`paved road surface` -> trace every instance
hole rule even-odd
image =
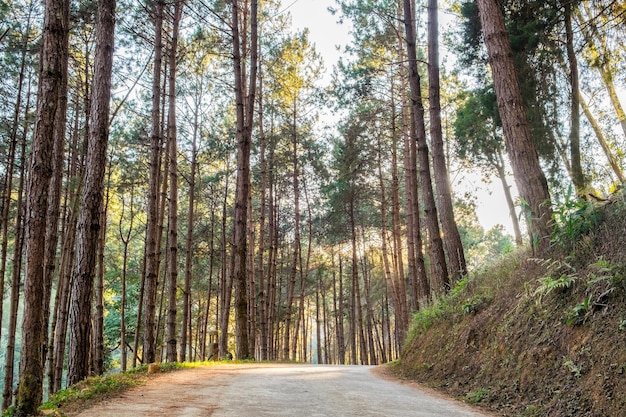
[[[218,417],[259,417],[263,416],[316,417],[372,416],[389,417],[474,417],[487,416],[461,403],[448,400],[411,385],[403,384],[382,378],[373,373],[374,367],[357,366],[303,365],[230,365],[191,369],[162,375],[151,380],[148,384],[128,392],[123,397],[105,402],[81,413],[78,417],[141,416]]]

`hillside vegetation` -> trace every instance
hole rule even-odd
[[[393,366],[397,373],[482,406],[504,416],[626,416],[626,247],[626,208],[623,192],[603,204],[570,201],[554,215],[559,224],[552,240],[554,249],[548,257],[537,259],[527,252],[518,252],[473,274],[461,283],[444,299],[415,316],[412,330],[400,360]]]

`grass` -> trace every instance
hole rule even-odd
[[[42,411],[46,410],[57,416],[64,416],[62,410],[78,410],[84,408],[108,398],[118,395],[132,388],[145,384],[149,378],[147,365],[143,365],[121,373],[117,373],[100,376],[89,377],[79,383],[53,394],[39,409]],[[159,363],[160,373],[207,366],[214,366],[227,363],[243,363],[243,361],[214,361],[206,362],[175,362]],[[9,411],[5,416],[11,416]]]
[[[527,255],[526,249],[515,251],[505,256],[499,261],[473,272],[458,282],[450,292],[419,311],[414,315],[407,341],[411,340],[437,323],[441,320],[454,320],[460,316],[471,314],[475,314],[492,302],[498,291],[506,281],[508,276],[519,267],[520,263]]]

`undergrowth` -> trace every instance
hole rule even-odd
[[[580,200],[569,194],[563,205],[554,209],[554,231],[549,252],[541,259],[531,257],[528,251],[519,250],[498,261],[468,275],[447,294],[416,313],[399,361],[391,366],[394,372],[439,389],[466,401],[486,407],[504,416],[590,416],[624,415],[626,400],[620,393],[626,392],[626,351],[622,348],[626,330],[626,201],[623,194],[614,196],[604,205]]]
[[[148,372],[148,365],[142,365],[122,373],[114,373],[101,376],[90,377],[72,386],[57,392],[50,397],[38,410],[42,411],[47,410],[49,415],[64,416],[63,410],[68,409],[75,410],[85,408],[89,405],[119,394],[135,387],[145,384],[149,377]],[[225,363],[237,363],[242,361],[226,361],[218,362],[214,361],[208,362],[168,362],[159,364],[159,372],[164,373],[184,369],[217,365]],[[13,415],[13,408],[9,408],[1,416],[8,417]]]
[[[506,255],[497,262],[484,267],[470,273],[456,284],[449,293],[429,304],[414,314],[407,341],[409,341],[432,326],[440,320],[455,319],[460,316],[477,313],[491,303],[507,276],[519,267],[520,261],[526,257],[527,253],[525,249],[519,249]]]

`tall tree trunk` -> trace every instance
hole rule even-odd
[[[190,174],[189,181],[189,195],[185,262],[185,278],[183,298],[183,306],[188,306],[190,303],[192,271],[193,265],[193,237],[196,183],[197,161],[197,139],[199,126],[200,98],[196,95],[193,127]],[[214,211],[213,204],[211,204],[211,225],[210,248],[211,248],[209,277],[206,313],[203,320],[202,341],[200,346],[201,360],[204,360],[206,340],[206,333],[211,294],[211,284],[213,264],[213,255]],[[186,328],[187,324],[190,320],[189,310],[185,307],[183,311],[181,334],[181,353],[180,358],[181,362],[186,361],[185,347],[187,343],[187,335]]]
[[[505,197],[514,232],[515,240],[517,245],[521,246],[523,242],[519,223],[515,207],[515,203],[513,199],[511,194],[510,187],[506,179],[505,164],[503,156],[501,151],[498,151],[498,162],[496,165],[496,169],[499,177],[502,184],[503,190]]]
[[[335,312],[337,340],[337,346],[338,364],[345,364],[345,355],[346,357],[345,346],[344,319],[344,306],[343,283],[343,271],[341,254],[339,254],[338,289],[337,288],[336,281],[335,265],[333,265],[333,295],[334,307],[333,311]],[[335,294],[336,290],[338,295]],[[334,256],[333,258],[333,264],[334,262]]]
[[[392,284],[395,289],[395,294],[397,298],[396,313],[401,324],[401,332],[403,339],[408,329],[408,310],[405,278],[404,273],[402,251],[402,243],[400,227],[400,209],[398,159],[398,125],[396,121],[398,116],[395,98],[395,84],[392,78],[391,87],[391,108],[392,112],[391,119],[391,173],[392,177],[391,194],[391,200],[392,204],[391,211],[392,258],[393,264],[390,268]],[[386,239],[385,233],[386,223],[386,214],[382,202],[386,203],[384,185],[380,163],[381,156],[379,151],[379,178],[381,189],[381,219],[383,223],[383,239]],[[420,250],[417,254],[416,265],[417,269],[413,271],[419,275],[420,271],[425,273],[424,261],[421,250],[421,237],[420,240]],[[383,253],[385,252],[386,246],[386,240],[383,244]],[[408,172],[405,171],[405,180],[407,177]],[[412,193],[408,189],[407,196]],[[402,52],[402,46],[400,42],[400,49]],[[414,237],[411,231],[411,237]],[[415,244],[413,247],[418,248]]]
[[[604,152],[611,167],[619,182],[622,183],[626,182],[626,178],[621,167],[617,157],[615,155],[611,149],[611,147],[598,122],[593,115],[587,103],[584,99],[579,90],[579,101],[582,107],[586,117],[594,132]]]
[[[21,147],[20,166],[20,173],[17,197],[17,213],[15,221],[15,240],[12,270],[11,289],[10,315],[6,351],[6,360],[4,370],[3,390],[1,411],[3,411],[11,405],[13,393],[14,367],[15,357],[15,347],[19,302],[21,273],[22,269],[22,259],[24,238],[23,209],[23,190],[25,179],[26,145],[27,130],[26,125],[28,117],[25,117],[24,130]],[[29,101],[30,91],[29,92],[27,102]],[[26,110],[30,107],[27,103]]]
[[[153,13],[155,36],[155,47],[153,70],[151,124],[151,142],[149,188],[148,192],[145,259],[144,294],[143,304],[144,312],[143,363],[151,363],[155,361],[156,349],[155,319],[158,278],[158,267],[159,259],[157,238],[158,234],[159,203],[158,198],[159,187],[161,142],[161,121],[160,112],[161,90],[162,42],[162,35],[163,13],[164,4],[163,0],[155,0]]]
[[[551,203],[546,179],[540,166],[537,152],[533,142],[515,69],[512,52],[502,13],[496,0],[477,0],[478,6],[495,87],[498,106],[507,143],[507,148],[520,196],[528,205],[530,211],[527,215],[529,219],[529,230],[533,239],[532,245],[542,254],[548,249],[551,232]]]
[[[232,0],[232,11],[233,58],[235,81],[236,110],[238,151],[237,156],[237,178],[234,222],[233,267],[232,273],[235,292],[235,310],[237,358],[242,359],[250,357],[248,328],[247,263],[248,244],[246,231],[247,225],[248,203],[250,184],[250,153],[255,101],[258,54],[257,0],[251,0],[250,7],[250,65],[248,91],[246,91],[245,68],[245,63],[242,59],[242,42],[246,37],[240,30],[240,0]],[[244,31],[248,29],[244,26]]]
[[[91,304],[94,279],[101,218],[106,157],[109,132],[109,119],[114,38],[116,0],[98,0],[96,39],[95,68],[92,95],[92,104],[89,140],[85,165],[86,167],[84,185],[81,196],[77,233],[76,260],[72,276],[72,301],[70,311],[70,346],[68,372],[68,381],[69,385],[79,382],[89,374],[89,354],[91,323]]]
[[[259,67],[259,106],[258,117],[260,148],[260,160],[261,180],[259,222],[258,257],[257,275],[258,279],[259,290],[258,294],[260,342],[260,360],[268,360],[268,335],[267,304],[267,296],[265,280],[265,249],[267,198],[268,178],[266,154],[267,148],[267,139],[264,128],[263,85],[263,74],[262,70],[263,66],[260,58]]]
[[[177,153],[176,91],[176,70],[179,23],[182,11],[182,0],[176,0],[174,6],[172,35],[169,61],[169,85],[168,132],[168,147],[170,186],[168,213],[168,255],[169,259],[167,272],[169,285],[168,300],[167,331],[167,362],[173,362],[177,361],[177,343],[176,320],[177,309],[176,296],[177,292],[178,260],[177,252],[178,244],[178,176]],[[188,299],[183,308],[187,311]],[[185,351],[185,345],[182,345],[182,350]],[[187,331],[185,325],[182,332]]]
[[[229,190],[229,180],[226,175],[222,204],[221,239],[221,263],[222,267],[220,281],[220,308],[218,308],[220,329],[218,346],[220,359],[225,359],[229,355],[228,348],[229,332],[228,334],[233,282],[231,275],[228,269],[227,254],[227,230],[226,226]],[[228,172],[230,168],[227,160],[226,172]]]
[[[29,38],[31,30],[31,19],[34,6],[32,2],[28,12],[26,25],[26,29],[23,35],[22,50],[20,58],[20,68],[18,77],[17,94],[12,122],[9,133],[9,148],[2,188],[1,214],[0,221],[1,228],[0,269],[0,341],[2,334],[2,325],[5,284],[5,277],[7,262],[8,238],[8,229],[10,208],[12,199],[13,184],[16,152],[20,117],[22,110],[22,99],[24,91],[24,82],[26,78],[26,59],[27,55]],[[28,120],[28,114],[30,99],[30,91],[31,85],[29,76],[27,91],[27,101],[25,110],[23,120]],[[59,97],[63,96],[60,92]],[[4,411],[4,407],[0,410]]]
[[[454,215],[450,183],[446,161],[441,120],[440,77],[439,65],[438,8],[437,0],[429,0],[428,7],[428,56],[429,96],[430,132],[435,182],[438,201],[438,210],[448,257],[448,266],[451,277],[455,281],[467,273],[466,263],[463,246]]]
[[[572,177],[577,194],[582,196],[586,194],[587,183],[582,169],[580,149],[580,115],[579,86],[578,64],[576,54],[574,48],[574,34],[572,26],[572,19],[573,11],[571,1],[567,0],[562,2],[564,12],[566,35],[566,47],[569,66],[570,98],[570,131],[569,136]]]
[[[581,8],[584,8],[587,18],[589,19],[585,20],[580,8],[575,11],[579,26],[587,44],[591,59],[589,59],[590,66],[597,69],[607,90],[608,96],[624,134],[626,137],[626,115],[617,92],[614,81],[614,75],[608,63],[612,52],[608,49],[606,35],[601,33],[596,20],[599,16],[603,16],[608,9],[606,8],[596,14],[589,6],[589,2],[581,2]]]
[[[104,196],[104,204],[101,211],[100,228],[98,235],[97,252],[97,258],[96,262],[97,266],[95,285],[95,296],[93,326],[93,342],[92,365],[92,373],[96,375],[101,375],[105,373],[104,361],[105,357],[104,332],[105,287],[104,283],[105,267],[105,247],[107,227],[107,218],[110,194],[112,172],[111,167],[112,162],[109,158],[108,168],[107,183]]]
[[[62,257],[59,270],[59,283],[57,291],[60,294],[56,308],[58,317],[56,323],[55,329],[54,352],[54,373],[53,378],[54,382],[51,391],[55,392],[61,389],[65,359],[67,332],[68,322],[72,272],[74,263],[74,259],[76,235],[76,226],[78,215],[78,196],[75,191],[72,196],[72,207],[70,211],[62,252]]]
[[[55,118],[59,95],[63,78],[63,61],[69,59],[58,52],[67,50],[66,33],[69,30],[65,16],[69,13],[69,0],[46,0],[41,45],[39,81],[35,129],[31,149],[31,157],[27,187],[25,245],[26,243],[26,268],[24,290],[24,312],[22,330],[22,347],[20,365],[20,380],[17,400],[16,415],[24,415],[35,414],[37,408],[42,401],[44,365],[43,360],[43,348],[46,337],[46,323],[44,323],[44,301],[46,293],[44,275],[45,236],[49,186],[52,175]]]
[[[444,250],[440,232],[437,211],[432,186],[430,171],[429,151],[426,139],[424,115],[419,74],[417,66],[415,16],[415,3],[411,0],[404,0],[404,16],[408,62],[409,66],[408,76],[411,95],[411,103],[410,107],[411,113],[411,140],[417,143],[417,150],[420,184],[422,195],[424,215],[429,234],[429,245],[435,292],[447,291],[450,285]]]
[[[410,104],[406,101],[411,97],[406,97],[407,85],[407,66],[401,65],[399,71],[402,95],[401,105],[402,129],[402,135],[404,146],[404,170],[406,219],[407,235],[406,240],[409,265],[409,285],[411,289],[408,305],[406,301],[406,283],[404,279],[404,273],[400,227],[401,227],[400,219],[399,186],[397,174],[397,143],[396,138],[397,124],[394,117],[392,121],[392,132],[393,136],[392,151],[392,170],[393,174],[392,201],[393,210],[392,219],[395,249],[394,254],[394,262],[398,275],[401,279],[400,295],[404,299],[403,303],[407,305],[407,331],[408,329],[408,309],[415,311],[419,309],[419,303],[430,299],[430,284],[424,259],[419,204],[417,169],[417,143],[410,134],[414,119],[410,117]],[[402,35],[402,31],[399,27],[396,31],[398,40],[398,50],[400,61],[405,63],[405,41]],[[401,4],[397,11],[398,21],[402,21],[403,9]],[[392,114],[396,116],[395,95],[392,95]]]
[[[129,245],[133,234],[134,216],[134,183],[130,188],[129,217],[130,215],[128,228],[125,232],[122,227],[122,223],[125,215],[126,204],[123,198],[122,203],[119,225],[119,236],[123,246],[122,282],[122,289],[120,311],[120,334],[121,356],[121,371],[126,372],[128,361],[127,356],[126,323],[127,283],[127,270]]]

